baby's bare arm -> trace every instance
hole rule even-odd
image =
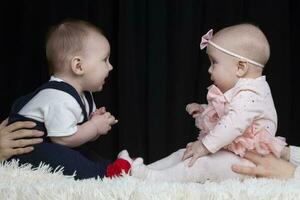
[[[55,143],[56,143],[70,147],[76,147],[81,145],[89,141],[93,141],[99,137],[101,135],[107,134],[113,124],[117,123],[117,120],[108,112],[105,113],[100,115],[97,114],[92,116],[90,120],[79,126],[77,126],[77,130],[74,134],[70,136],[56,137],[51,137],[51,141]]]

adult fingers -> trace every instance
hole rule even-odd
[[[5,119],[5,120],[1,122],[0,127],[0,129],[5,127],[8,123],[8,118]]]
[[[246,152],[244,156],[244,158],[249,160],[253,162],[254,164],[258,164],[262,163],[263,159],[264,159],[261,155],[251,152]]]
[[[15,155],[21,155],[27,153],[28,153],[34,150],[34,148],[32,147],[25,147],[23,148],[17,148],[12,150],[12,154]]]
[[[10,138],[12,139],[16,139],[30,137],[41,137],[44,133],[42,131],[34,130],[24,129],[22,129],[11,133]]]
[[[14,148],[20,148],[36,144],[40,143],[44,140],[41,138],[35,138],[33,139],[22,139],[16,140],[11,143],[11,147]]]
[[[19,129],[30,128],[32,128],[37,125],[33,122],[29,121],[19,121],[14,123],[13,123],[6,127],[6,131],[8,132],[12,132]]]
[[[262,168],[256,167],[250,167],[239,165],[234,164],[231,168],[232,170],[233,171],[237,173],[251,176],[263,176],[264,173]]]

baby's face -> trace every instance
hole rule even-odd
[[[91,34],[87,40],[87,41],[84,59],[83,61],[85,69],[85,73],[83,77],[84,78],[83,83],[83,89],[89,91],[95,92],[96,91],[101,91],[105,82],[105,79],[108,77],[109,73],[113,68],[109,61],[110,53],[110,46],[108,40],[102,35],[94,33],[91,33]]]
[[[213,82],[214,86],[215,85],[224,93],[235,85],[238,80],[237,72],[238,68],[238,60],[233,57],[224,53],[210,45],[207,46],[207,51],[206,51],[210,61],[210,66],[208,70],[209,73],[211,77],[210,77]]]

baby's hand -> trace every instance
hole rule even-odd
[[[199,104],[195,103],[191,103],[186,106],[186,111],[195,118],[201,114],[204,110],[204,108]]]
[[[193,165],[198,158],[206,155],[210,153],[207,149],[203,144],[201,141],[197,140],[197,141],[189,143],[187,145],[185,152],[184,152],[182,160],[186,160],[186,159],[191,157],[191,159],[189,163],[189,167],[193,166]]]
[[[95,111],[91,113],[90,117],[92,117],[94,115],[101,115],[105,113],[106,111],[105,107],[100,107],[100,108],[95,110]]]
[[[110,130],[112,125],[116,124],[119,121],[115,119],[115,117],[108,112],[103,113],[105,114],[96,114],[92,115],[91,119],[89,120],[97,127],[97,131],[99,135],[103,135],[107,134],[109,130]]]

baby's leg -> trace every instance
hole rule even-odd
[[[233,154],[233,153],[225,151],[221,151],[214,154],[207,156],[202,157],[198,159],[192,167],[188,167],[188,163],[190,162],[190,159],[180,162],[168,168],[161,170],[156,170],[150,169],[142,163],[141,164],[141,160],[136,160],[133,164],[131,172],[133,176],[144,179],[152,180],[171,181],[194,182],[203,182],[207,180],[218,181],[230,178],[245,178],[246,176],[241,175],[234,173],[231,169],[231,164],[240,164],[250,166],[255,166],[252,163]]]
[[[231,152],[224,150],[222,150],[214,154],[207,156],[207,161],[206,165],[207,169],[207,174],[208,172],[207,179],[208,179],[212,181],[221,181],[227,179],[233,178],[237,178],[242,180],[250,177],[236,173],[231,170],[231,166],[234,164],[237,164],[245,166],[253,167],[256,165],[250,161],[240,157]],[[199,179],[201,179],[200,175],[198,175]],[[202,164],[198,164],[199,167]],[[196,170],[194,174],[197,174]]]
[[[156,170],[160,170],[168,168],[177,164],[182,161],[183,154],[185,150],[186,149],[179,149],[179,150],[162,159],[148,165],[147,166],[148,168]]]

